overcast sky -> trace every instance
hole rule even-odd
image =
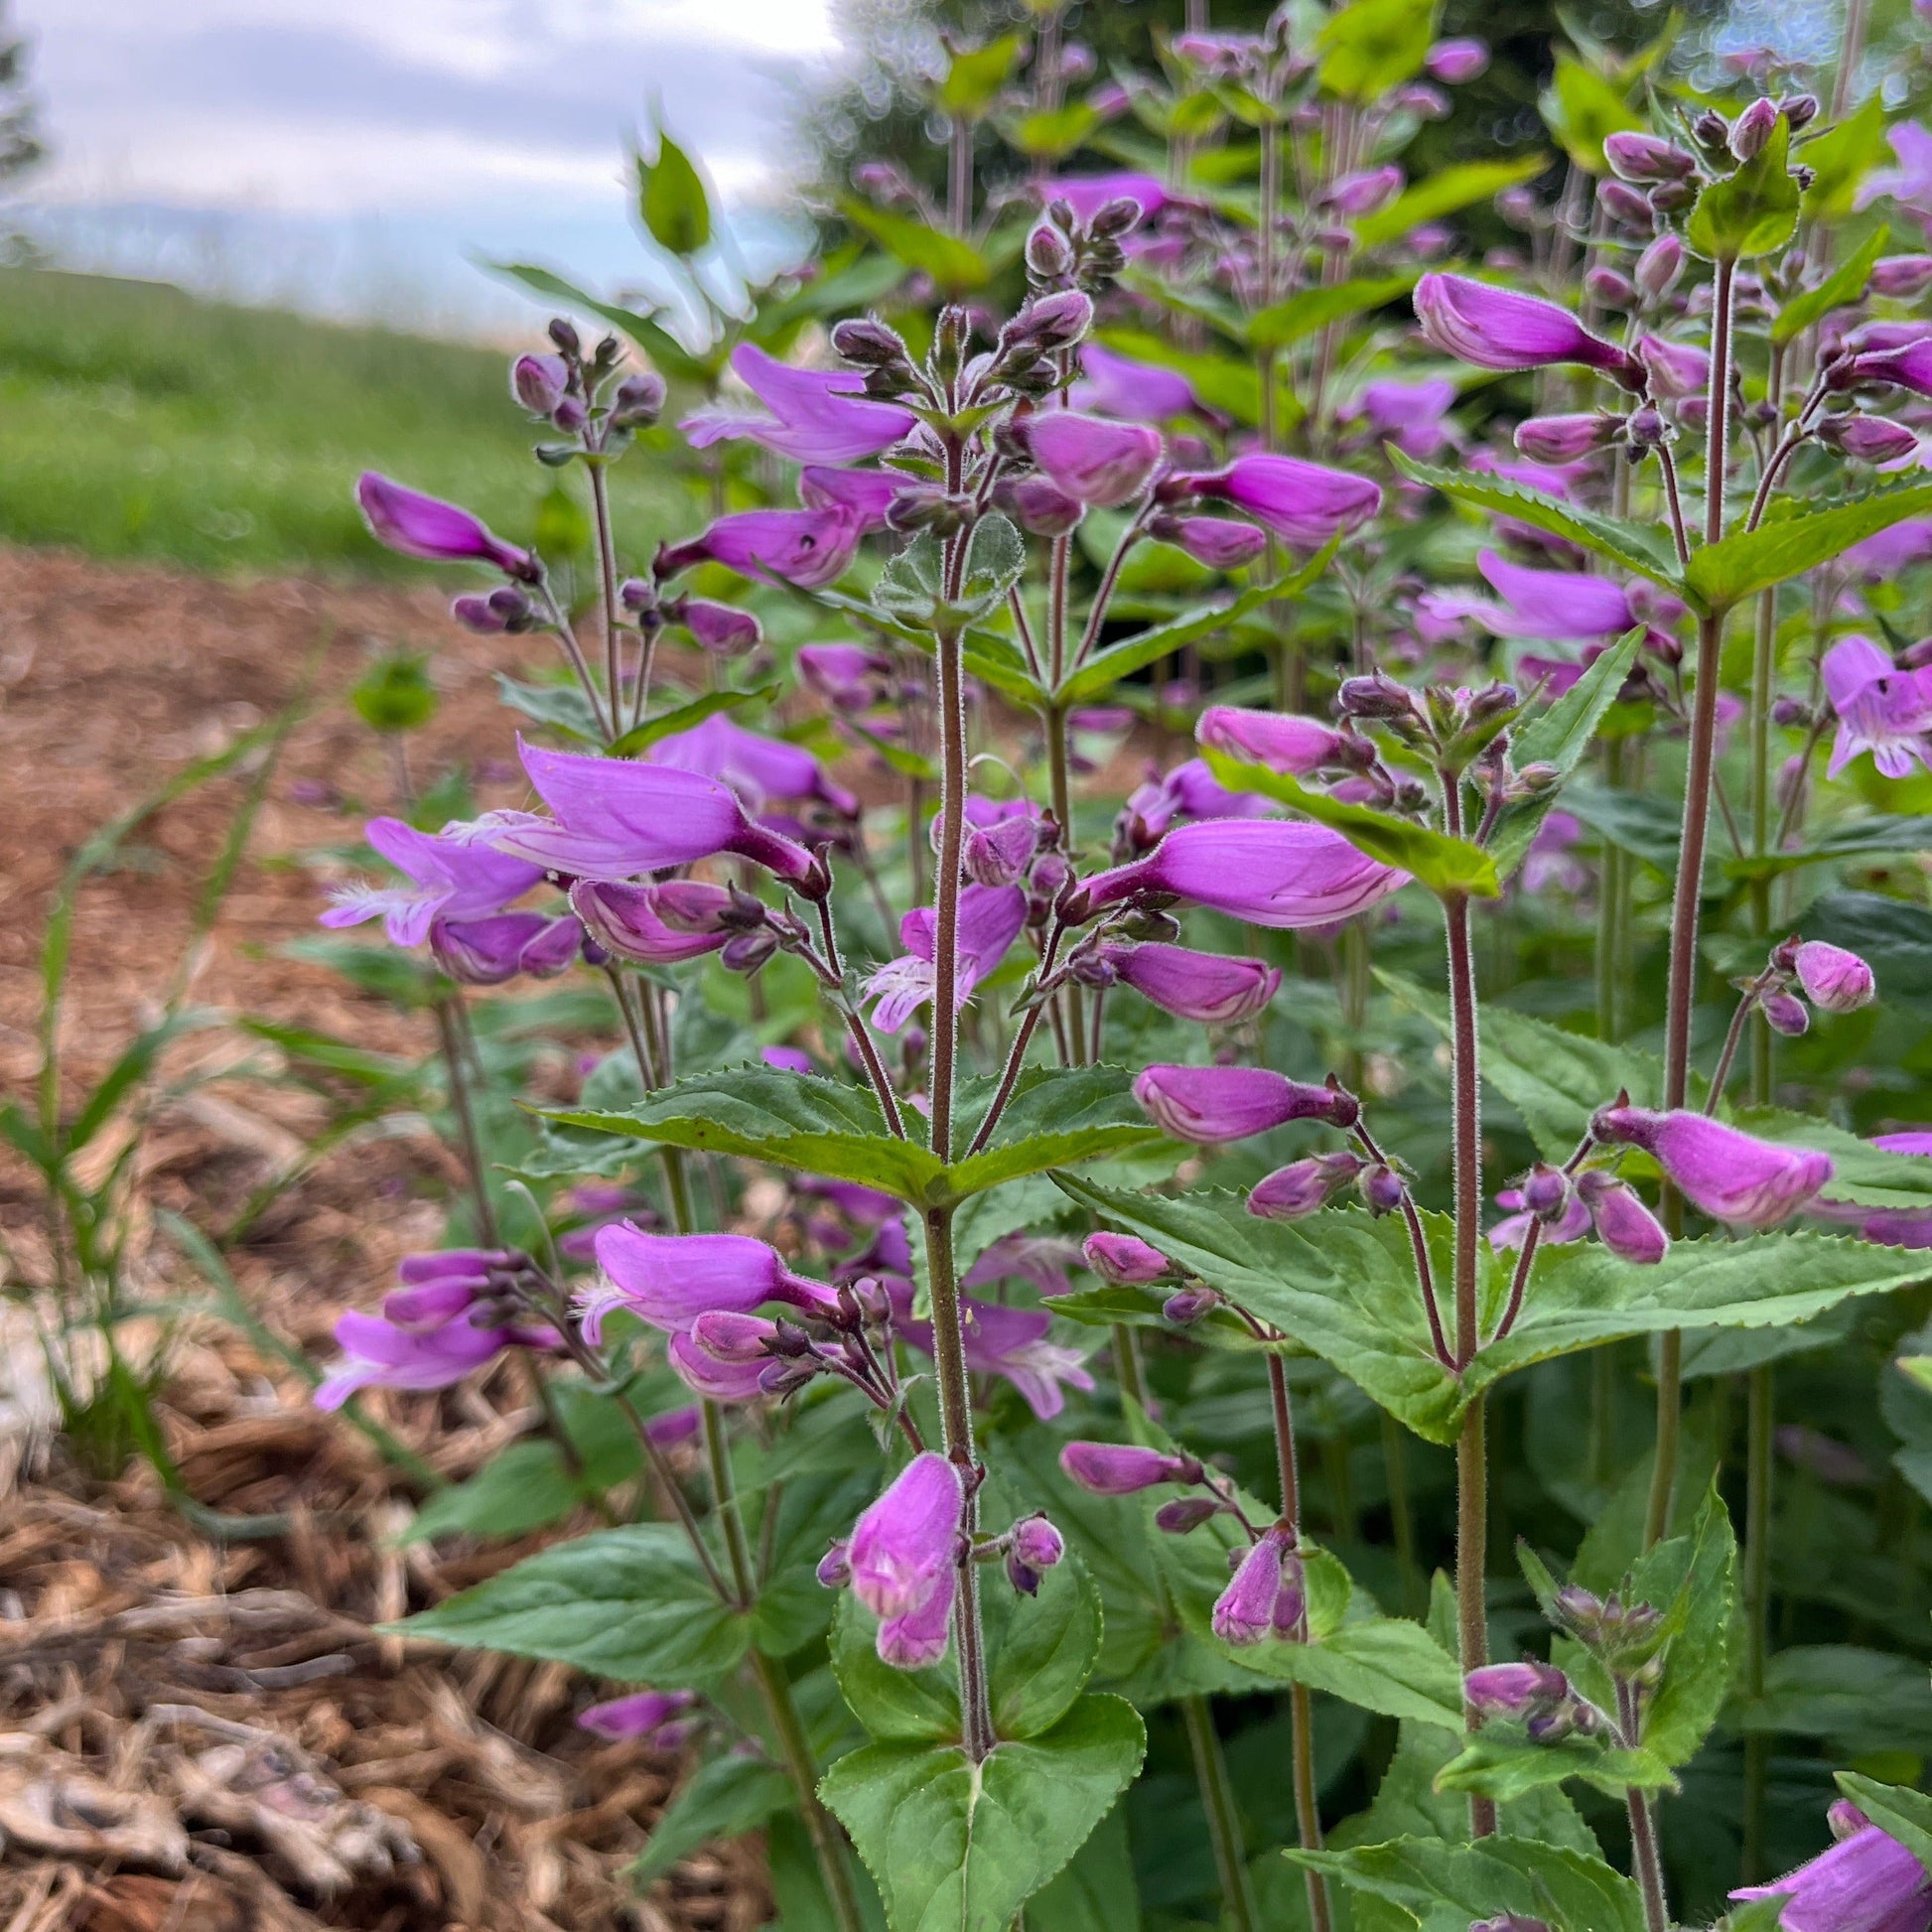
[[[506,313],[465,262],[466,253],[536,255],[607,282],[637,266],[624,221],[623,147],[654,106],[734,204],[782,206],[789,103],[841,57],[827,0],[15,0],[14,14],[33,42],[31,71],[56,159],[32,184],[32,198],[57,248],[76,259],[340,309],[413,303],[465,313],[472,289],[483,325]]]

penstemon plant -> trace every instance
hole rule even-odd
[[[1832,108],[1739,63],[1719,94],[1623,69],[1564,59],[1547,113],[1573,164],[1554,202],[1501,163],[1409,184],[1396,157],[1487,55],[1407,0],[1354,0],[1308,38],[1285,9],[1261,33],[1175,35],[1156,79],[1068,100],[1081,69],[1051,7],[1024,74],[1018,37],[954,57],[945,211],[892,168],[865,169],[847,215],[900,265],[809,361],[757,320],[670,371],[709,390],[680,424],[717,513],[626,575],[604,480],[631,450],[666,454],[664,383],[560,319],[511,375],[551,469],[585,475],[596,593],[579,604],[540,555],[386,478],[362,479],[361,508],[383,542],[499,577],[454,606],[465,626],[552,639],[569,684],[511,686],[532,808],[368,834],[407,884],[345,889],[327,922],[376,918],[441,970],[453,1096],[464,1093],[464,989],[582,972],[614,1048],[491,1150],[464,1110],[476,1243],[410,1259],[379,1316],[347,1314],[326,1403],[370,1386],[440,1389],[513,1351],[537,1387],[570,1497],[613,1508],[621,1469],[637,1519],[555,1544],[401,1627],[418,1636],[553,1659],[631,1687],[583,1721],[703,1757],[639,1867],[647,1877],[711,1834],[765,1825],[788,1922],[1139,1925],[1117,1809],[1155,1735],[1192,1774],[1225,1923],[1655,1931],[1723,1907],[1705,1870],[1674,1909],[1666,1808],[1733,1698],[1740,1925],[1832,1932],[1932,1922],[1932,1800],[1848,1772],[1838,1847],[1773,1883],[1767,1835],[1774,1361],[1844,1332],[1804,1324],[1924,1281],[1932,1136],[1857,1133],[1779,1101],[1780,1046],[1878,999],[1849,914],[1897,955],[1906,898],[1812,893],[1808,878],[1920,850],[1926,820],[1847,807],[1847,768],[1896,782],[1926,760],[1932,696],[1894,578],[1932,554],[1932,485],[1915,480],[1932,338],[1910,311],[1932,274],[1854,206],[1931,207],[1916,129],[1879,176],[1851,22]],[[1496,1602],[1497,1416],[1524,1386],[1589,1409],[1587,1535],[1562,1575],[1527,1541]],[[1543,999],[1558,1027],[1510,982],[1508,959],[1594,906],[1592,971]],[[1448,264],[1443,218],[1491,196],[1532,242],[1484,278]],[[1045,172],[1129,108],[1169,146],[1163,174]],[[1746,1379],[1742,1552],[1724,1495],[1725,1442],[1686,1380]],[[1388,1547],[1361,1533],[1346,1415],[1377,1407]],[[1218,1697],[1281,1694],[1265,1775],[1238,1772]],[[1615,1443],[1636,1338],[1652,1344],[1653,1442],[1633,1456]],[[1035,170],[1026,194],[975,185],[986,125],[1005,125]],[[1201,141],[1251,128],[1252,201],[1205,192],[1230,177]],[[1181,728],[1194,742],[1109,805],[1108,772]],[[1441,1524],[1419,1519],[1410,1459],[1453,1456]],[[438,1528],[489,1529],[487,1492],[434,1509]],[[1327,1505],[1311,1513],[1302,1463],[1313,1412]],[[1253,1858],[1264,1815],[1289,1857]]]

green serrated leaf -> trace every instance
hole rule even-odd
[[[712,716],[732,712],[769,699],[776,693],[774,684],[748,690],[721,690],[705,692],[646,721],[621,736],[609,748],[609,756],[621,758],[634,757],[669,736],[688,731]]]
[[[1724,611],[1760,591],[1800,575],[1836,557],[1854,545],[1903,519],[1932,512],[1932,483],[1903,482],[1842,503],[1769,517],[1753,531],[1738,530],[1692,553],[1685,583],[1698,603],[1713,611]]]
[[[1487,1725],[1436,1777],[1438,1790],[1482,1795],[1501,1801],[1518,1800],[1537,1790],[1578,1777],[1599,1789],[1620,1794],[1624,1788],[1658,1789],[1675,1786],[1670,1767],[1650,1750],[1618,1747],[1597,1736],[1573,1735],[1551,1743],[1532,1742],[1517,1725]]]
[[[681,1685],[726,1672],[747,1653],[750,1620],[720,1604],[678,1525],[646,1523],[598,1532],[541,1552],[492,1579],[391,1627],[407,1637],[568,1663],[587,1673],[641,1685]]]
[[[1840,1789],[1877,1827],[1906,1847],[1928,1871],[1932,1873],[1932,1796],[1910,1788],[1883,1784],[1855,1772],[1842,1771],[1835,1774]]]
[[[1826,315],[1862,299],[1867,291],[1871,267],[1883,252],[1890,235],[1882,223],[1840,265],[1819,284],[1793,297],[1780,308],[1770,331],[1771,342],[1780,345],[1787,344]]]
[[[1145,1731],[1134,1708],[1116,1697],[1092,1695],[1081,1698],[1057,1725],[1035,1739],[1003,1742],[976,1767],[959,1748],[906,1742],[873,1743],[839,1759],[820,1784],[821,1797],[845,1827],[878,1885],[893,1932],[1007,1932],[1015,1914],[1070,1861],[1137,1773],[1145,1750]]]
[[[1473,844],[1418,824],[1303,786],[1295,777],[1208,749],[1203,756],[1216,776],[1231,790],[1257,793],[1287,804],[1338,832],[1365,855],[1406,872],[1438,896],[1497,897],[1502,890],[1493,857]]]
[[[1831,128],[1802,143],[1801,158],[1815,179],[1803,198],[1808,220],[1830,223],[1854,212],[1860,188],[1868,172],[1887,152],[1888,114],[1882,90],[1873,89],[1854,112]]]
[[[1688,1763],[1697,1753],[1716,1721],[1728,1689],[1732,1664],[1728,1635],[1735,1604],[1736,1540],[1728,1516],[1715,1486],[1707,1493],[1691,1536],[1673,1541],[1689,1544],[1681,1565],[1681,1580],[1665,1610],[1671,1638],[1664,1656],[1664,1679],[1644,1712],[1641,1744],[1673,1770]],[[1632,1585],[1635,1599],[1658,1603],[1656,1580],[1640,1570]]]
[[[1491,1837],[1471,1846],[1411,1838],[1343,1852],[1288,1852],[1298,1865],[1326,1872],[1350,1888],[1351,1894],[1375,1897],[1410,1912],[1430,1932],[1442,1932],[1508,1913],[1552,1925],[1553,1932],[1644,1932],[1645,1918],[1638,1886],[1598,1859],[1577,1851],[1522,1838]]]
[[[1473,507],[1507,516],[1564,537],[1683,596],[1687,593],[1666,540],[1655,529],[1602,515],[1496,477],[1470,471],[1453,471],[1421,464],[1390,446],[1389,460],[1410,481],[1425,484]]]
[[[1645,632],[1638,625],[1599,655],[1564,696],[1512,735],[1512,761],[1519,770],[1534,764],[1553,766],[1566,780],[1581,761],[1623,685]],[[1498,872],[1505,879],[1519,866],[1558,796],[1559,787],[1505,808],[1488,847]]]
[[[839,207],[845,218],[907,268],[927,275],[947,294],[961,294],[984,286],[993,276],[994,264],[969,242],[930,227],[914,217],[877,208],[853,196],[840,199]]]
[[[1800,188],[1789,169],[1790,122],[1781,113],[1762,149],[1730,175],[1705,185],[1686,222],[1685,237],[1690,246],[1708,259],[1734,262],[1767,254],[1783,246],[1795,231],[1800,209]]]
[[[688,349],[653,317],[598,298],[547,268],[528,263],[484,263],[488,270],[533,292],[600,318],[643,349],[663,374],[677,380],[713,384],[724,367],[729,342],[722,342],[703,353]]]

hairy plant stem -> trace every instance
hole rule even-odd
[[[486,1248],[499,1246],[497,1222],[487,1183],[487,1171],[462,1055],[461,1021],[456,995],[439,1001],[435,1008],[451,1102],[458,1124],[470,1180],[479,1240]]]
[[[1306,1687],[1296,1684],[1291,1695],[1291,1757],[1299,1842],[1303,1850],[1320,1851],[1322,1840],[1314,1778],[1311,1709]],[[1282,1520],[1289,1528],[1298,1547],[1301,1539],[1301,1497],[1294,1422],[1284,1359],[1272,1349],[1267,1356],[1271,1404],[1276,1445]],[[1332,1920],[1324,1875],[1309,1870],[1306,1878],[1312,1932],[1329,1932]]]
[[[597,456],[587,458],[600,576],[605,644],[607,702],[613,738],[617,735],[621,713],[621,633],[620,628],[615,544],[604,465]]]
[[[1669,1912],[1651,1803],[1647,1791],[1634,1787],[1626,1788],[1626,1808],[1631,1839],[1633,1874],[1641,1892],[1647,1932],[1670,1932]],[[1639,1739],[1641,1727],[1635,1692],[1626,1680],[1616,1680],[1618,1726],[1624,1745],[1634,1748]]]
[[[1696,988],[1701,886],[1715,768],[1715,744],[1724,623],[1723,612],[1699,618],[1695,692],[1679,858],[1672,916],[1665,1038],[1664,1108],[1681,1109],[1687,1096]],[[1724,536],[1725,480],[1728,467],[1734,260],[1717,263],[1709,398],[1709,432],[1706,456],[1704,543],[1713,545]],[[1655,1449],[1645,1528],[1646,1549],[1666,1535],[1671,1513],[1681,1430],[1682,1378],[1682,1330],[1663,1333],[1658,1352]],[[1667,1183],[1662,1198],[1664,1224],[1674,1238],[1682,1229],[1682,1198]]]
[[[1456,1447],[1457,1513],[1455,1552],[1455,1580],[1459,1664],[1465,1675],[1488,1661],[1484,1570],[1488,1528],[1488,1503],[1486,1457],[1486,1396],[1478,1395],[1466,1410]],[[1497,1826],[1495,1802],[1485,1796],[1470,1796],[1471,1833],[1476,1839],[1494,1834]],[[1481,1726],[1482,1715],[1470,1706],[1465,1709],[1465,1725],[1472,1732]]]
[[[1181,1699],[1181,1709],[1212,1849],[1226,1922],[1233,1932],[1254,1932],[1259,1920],[1247,1866],[1238,1813],[1225,1759],[1208,1701],[1199,1695]]]

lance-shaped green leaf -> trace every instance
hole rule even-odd
[[[1645,631],[1637,625],[1593,660],[1568,692],[1511,735],[1511,759],[1518,771],[1533,765],[1550,766],[1566,780],[1587,753],[1605,714],[1616,700]],[[1557,797],[1559,787],[1553,783],[1547,790],[1504,809],[1488,848],[1499,873],[1506,878],[1520,864]]]
[[[1572,1735],[1548,1744],[1531,1741],[1520,1725],[1496,1723],[1486,1725],[1436,1775],[1437,1790],[1484,1795],[1500,1802],[1521,1799],[1529,1794],[1576,1778],[1618,1798],[1626,1788],[1653,1789],[1675,1786],[1670,1766],[1651,1750],[1618,1746],[1599,1736]]]
[[[1834,1775],[1841,1791],[1859,1808],[1871,1823],[1906,1847],[1925,1868],[1932,1873],[1932,1796],[1910,1788],[1884,1784],[1857,1772],[1839,1772]]]
[[[1252,586],[1224,604],[1189,611],[1160,624],[1129,636],[1095,653],[1065,676],[1055,694],[1062,707],[1092,703],[1126,676],[1231,624],[1268,602],[1296,596],[1324,571],[1340,544],[1338,539],[1323,548],[1308,565],[1280,583]]]
[[[707,1844],[755,1831],[797,1800],[787,1773],[763,1758],[732,1752],[704,1763],[682,1786],[657,1819],[644,1850],[626,1869],[626,1875],[641,1889]]]
[[[1811,845],[1795,849],[1724,860],[1725,875],[1740,879],[1768,878],[1807,866],[1831,863],[1862,864],[1878,859],[1916,855],[1932,848],[1932,817],[1877,815],[1827,828]]]
[[[1257,349],[1279,349],[1317,333],[1323,328],[1367,310],[1379,308],[1408,292],[1420,277],[1420,269],[1397,274],[1353,279],[1321,288],[1313,288],[1258,311],[1246,324],[1246,340]]]
[[[1866,293],[1872,266],[1883,252],[1889,237],[1887,227],[1881,223],[1852,255],[1816,286],[1799,293],[1781,307],[1771,328],[1771,341],[1778,345],[1787,344],[1828,314],[1862,299]]]
[[[975,120],[984,115],[1008,79],[1020,58],[1024,43],[1020,35],[1005,35],[974,49],[953,54],[946,73],[938,88],[938,104],[948,115]]]
[[[675,380],[714,384],[725,365],[729,345],[726,340],[701,352],[688,349],[653,317],[595,296],[541,265],[522,263],[483,263],[490,272],[584,313],[596,315],[644,350],[662,373]]]
[[[394,1627],[402,1635],[566,1663],[592,1675],[644,1685],[684,1685],[728,1671],[747,1653],[752,1621],[720,1603],[678,1525],[646,1522],[599,1532],[551,1548]]]
[[[1409,1839],[1339,1852],[1287,1852],[1296,1864],[1330,1874],[1355,1894],[1380,1899],[1405,1911],[1430,1932],[1444,1932],[1508,1913],[1551,1925],[1553,1932],[1644,1932],[1644,1912],[1638,1886],[1597,1858],[1531,1839],[1491,1837],[1469,1846],[1433,1840]]]
[[[1659,1107],[1663,1090],[1662,1058],[1632,1046],[1599,1041],[1504,1007],[1484,1008],[1480,1018],[1483,1079],[1518,1111],[1546,1160],[1567,1161],[1587,1129],[1592,1112],[1624,1089],[1638,1107]],[[1722,1117],[1747,1132],[1780,1145],[1808,1148],[1831,1156],[1835,1171],[1822,1198],[1857,1207],[1892,1209],[1932,1208],[1932,1162],[1921,1156],[1887,1152],[1825,1120],[1776,1107],[1726,1107]],[[1404,978],[1377,969],[1376,977],[1397,999],[1429,1020],[1447,1040],[1451,1035],[1448,1000]],[[1701,1106],[1708,1085],[1700,1075],[1690,1082],[1691,1105]]]
[[[1793,509],[1767,517],[1754,531],[1738,530],[1693,553],[1685,578],[1694,601],[1713,611],[1724,611],[1756,593],[1801,575],[1903,519],[1932,512],[1932,483],[1906,481],[1825,508]]]
[[[1493,857],[1470,842],[1305,786],[1290,775],[1207,749],[1203,756],[1216,776],[1230,789],[1268,796],[1338,832],[1367,856],[1406,872],[1439,896],[1497,897],[1501,889]]]
[[[1883,90],[1872,90],[1859,108],[1830,129],[1803,143],[1802,160],[1814,177],[1803,198],[1805,215],[1813,222],[1835,222],[1854,211],[1861,187],[1869,170],[1886,154],[1888,115]]]
[[[986,1151],[956,1160],[944,1178],[952,1196],[960,1199],[1006,1182],[1082,1161],[1102,1159],[1158,1147],[1165,1138],[1133,1096],[1133,1070],[1112,1065],[1077,1068],[1030,1068],[1022,1074]],[[976,1080],[961,1086],[955,1120],[956,1146],[965,1144],[993,1095],[994,1081]]]
[[[1321,86],[1328,92],[1361,103],[1375,101],[1421,71],[1436,30],[1437,0],[1351,0],[1324,22],[1316,39]]]
[[[994,263],[968,242],[930,227],[916,218],[875,207],[855,197],[844,197],[838,205],[844,217],[906,267],[928,275],[947,294],[960,294],[982,287],[993,277]]]
[[[1543,173],[1551,158],[1542,152],[1511,160],[1466,162],[1432,171],[1386,206],[1355,222],[1356,241],[1366,249],[1398,240],[1419,226],[1487,201],[1506,189]]]
[[[1643,1713],[1641,1744],[1674,1769],[1688,1763],[1703,1745],[1728,1691],[1732,1657],[1728,1638],[1735,1604],[1736,1538],[1728,1515],[1715,1485],[1707,1493],[1690,1536],[1671,1539],[1648,1552],[1633,1574],[1632,1592],[1636,1600],[1650,1602],[1665,1610],[1665,1624],[1672,1634],[1664,1656],[1664,1678]],[[1666,1590],[1674,1573],[1675,1588]]]
[[[644,722],[623,734],[610,746],[611,757],[634,757],[666,737],[689,730],[712,716],[732,712],[773,697],[776,687],[767,685],[749,690],[722,690],[703,693]]]
[[[1145,1729],[1130,1704],[1109,1695],[1083,1696],[1056,1725],[1032,1740],[1003,1741],[976,1767],[959,1747],[906,1741],[871,1743],[839,1760],[820,1783],[821,1796],[848,1832],[880,1890],[893,1932],[1005,1932],[1026,1902],[1066,1865],[1138,1772],[1145,1749]]]
[[[1472,471],[1452,471],[1420,463],[1389,446],[1389,460],[1410,481],[1433,487],[1465,504],[1514,519],[1562,537],[1681,595],[1687,595],[1668,538],[1655,529],[1604,515],[1494,476]]]
[[[1754,258],[1781,248],[1795,231],[1800,208],[1800,187],[1789,171],[1789,120],[1781,113],[1763,147],[1730,175],[1708,184],[1700,194],[1684,229],[1690,246],[1709,260],[1734,262]]]
[[[635,158],[639,214],[650,236],[671,253],[686,259],[709,246],[713,232],[709,199],[702,177],[690,157],[666,134],[659,134],[656,159],[646,162],[640,153]]]

